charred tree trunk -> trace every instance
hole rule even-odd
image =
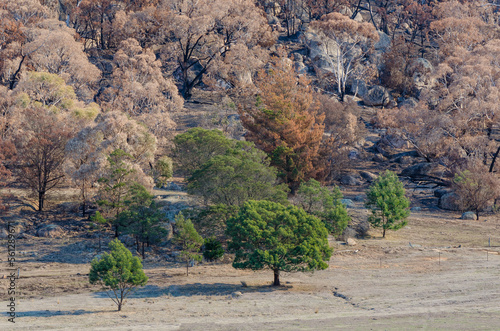
[[[188,69],[183,66],[181,67],[183,80],[182,94],[183,98],[187,100],[191,98],[192,94],[191,91],[192,87],[190,86],[188,73]]]
[[[494,166],[499,153],[500,153],[500,145],[497,150],[493,156],[493,157],[489,170],[489,172],[493,172]]]
[[[15,73],[11,76],[9,84],[9,88],[10,90],[14,89],[15,86],[19,79],[18,78],[20,72],[22,68],[23,63],[27,55],[22,55],[21,60]]]
[[[122,311],[121,310],[123,304],[124,296],[124,290],[122,289],[120,289],[120,299],[119,297],[117,301],[118,307],[118,311]]]
[[[273,286],[280,286],[280,280],[279,278],[280,274],[280,270],[278,269],[274,269],[274,279]]]
[[[145,242],[142,242],[142,257],[144,261],[145,258]]]
[[[103,27],[104,19],[104,12],[101,12],[100,29],[100,37],[101,49],[105,49],[104,32],[104,25]]]
[[[345,102],[345,88],[343,89],[341,89],[340,94],[340,96],[341,102]]]
[[[355,19],[356,16],[359,12],[361,7],[361,4],[362,0],[359,0],[355,10],[354,11],[351,17],[351,19]]]
[[[102,233],[102,229],[100,226],[99,230],[98,239],[98,252],[101,252],[101,239]]]
[[[81,189],[82,199],[82,217],[85,217],[86,207],[87,207],[86,200],[86,184],[84,179]]]
[[[39,199],[38,206],[38,211],[43,211],[44,202],[45,196],[45,192],[43,191],[39,191],[38,194],[38,201]]]
[[[86,203],[87,202],[83,201],[82,208],[82,217],[85,217]]]

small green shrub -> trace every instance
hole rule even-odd
[[[104,253],[100,259],[94,258],[91,263],[91,268],[89,274],[89,280],[91,284],[100,284],[106,290],[108,290],[112,293],[107,293],[110,298],[118,305],[118,310],[120,312],[126,298],[136,287],[146,285],[148,278],[144,273],[142,263],[138,257],[134,257],[130,251],[117,239],[109,242],[110,253]]]
[[[156,161],[154,166],[153,173],[154,180],[157,187],[161,187],[167,184],[169,178],[173,177],[173,163],[172,159],[167,156],[163,156]]]
[[[365,203],[366,208],[370,209],[372,213],[369,217],[368,222],[374,227],[381,227],[383,231],[383,238],[385,238],[386,230],[397,230],[407,225],[407,219],[410,213],[409,208],[410,202],[405,196],[405,190],[403,184],[399,179],[395,173],[388,170],[376,179],[371,185],[367,192],[367,199]]]
[[[204,249],[203,256],[206,260],[211,261],[213,261],[222,258],[224,254],[224,250],[220,241],[213,237],[209,238],[206,238],[204,242]]]

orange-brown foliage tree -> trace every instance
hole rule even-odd
[[[273,58],[271,67],[266,71],[262,70],[259,74],[256,84],[259,89],[258,100],[256,104],[245,107],[240,105],[239,111],[244,126],[248,131],[246,139],[253,142],[261,149],[270,155],[272,165],[279,169],[279,175],[294,193],[300,183],[310,178],[323,179],[327,172],[327,166],[321,154],[324,129],[323,123],[325,116],[317,114],[318,105],[314,99],[309,80],[302,76],[298,77],[286,58]]]
[[[16,1],[4,0],[0,0],[0,7],[7,12],[9,16],[13,18],[24,26],[31,26],[44,19],[51,18],[55,18],[55,13],[51,12],[49,8],[41,4],[39,0],[20,0]]]
[[[0,13],[0,81],[3,84],[8,85],[13,77],[13,75],[6,70],[6,63],[13,57],[19,54],[20,49],[19,45],[25,44],[25,36],[23,30],[22,32],[23,24],[19,21],[15,20],[14,18],[8,11],[2,10]],[[5,3],[0,3],[0,10],[5,8]]]
[[[123,5],[122,1],[112,0],[82,0],[76,4],[66,1],[66,9],[68,13],[70,26],[74,28],[77,32],[84,40],[84,46],[86,50],[92,47],[103,49],[112,47],[116,47],[112,25],[116,13]]]
[[[430,107],[446,120],[446,133],[452,140],[456,150],[455,154],[460,155],[465,159],[473,157],[482,158],[484,163],[488,163],[497,145],[495,141],[498,137],[494,133],[500,122],[500,106],[498,102],[500,95],[500,83],[498,61],[500,54],[500,39],[494,39],[483,45],[476,46],[471,52],[459,46],[454,49],[437,68],[435,74],[438,84],[435,88],[424,94],[424,99],[429,101]]]
[[[38,211],[43,211],[46,198],[46,193],[55,188],[60,184],[64,177],[63,169],[62,167],[66,157],[65,149],[65,145],[72,135],[72,130],[65,119],[44,108],[31,108],[23,110],[23,119],[19,135],[15,140],[16,145],[18,152],[18,180],[30,188],[38,196]]]
[[[0,22],[2,22],[0,26],[0,75],[1,81],[4,85],[8,85],[10,89],[14,88],[20,76],[21,71],[26,64],[25,62],[34,50],[25,48],[27,42],[26,29],[33,27],[37,24],[45,19],[53,18],[55,15],[46,7],[40,4],[39,0],[22,0],[16,1],[0,0]]]
[[[37,22],[31,26],[27,27],[11,24],[5,27],[10,36],[5,38],[0,37],[3,41],[0,50],[0,78],[2,83],[13,90],[26,71],[42,71],[59,75],[65,79],[66,83],[73,86],[77,94],[81,99],[89,101],[93,99],[95,85],[100,77],[100,71],[89,61],[81,43],[76,40],[77,37],[74,30],[67,27],[63,22],[52,19],[46,19]],[[0,18],[6,18],[6,25],[9,21],[9,17],[0,14]]]
[[[7,140],[11,138],[13,128],[16,126],[17,119],[18,119],[15,99],[11,90],[4,86],[0,86],[0,140]]]

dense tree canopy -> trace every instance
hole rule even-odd
[[[176,157],[175,159],[181,172],[187,176],[191,175],[214,156],[225,154],[227,150],[231,148],[234,144],[234,142],[224,136],[221,130],[208,130],[198,127],[190,129],[186,132],[178,135],[174,137],[175,148],[174,152]]]
[[[233,148],[227,150],[224,155],[216,155],[210,159],[197,170],[193,174],[188,180],[188,192],[199,195],[204,198],[205,202],[216,203],[222,203],[226,205],[240,205],[249,200],[266,199],[278,201],[282,201],[286,200],[286,188],[281,185],[276,184],[276,169],[269,166],[269,161],[265,153],[255,148],[252,143],[242,142],[237,142]]]
[[[269,269],[274,272],[274,286],[280,286],[280,271],[290,272],[297,271],[309,271],[326,269],[332,251],[328,244],[326,229],[319,219],[294,206],[286,207],[280,204],[267,201],[249,201],[244,204],[237,215],[227,221],[227,234],[231,239],[228,247],[235,252],[233,267],[237,268],[254,270]]]
[[[324,224],[327,229],[333,236],[340,236],[349,223],[350,219],[345,206],[340,202],[343,196],[338,187],[335,187],[331,190],[325,187],[322,187],[320,183],[313,179],[311,179],[307,182],[303,182],[298,189],[295,199],[296,203],[309,213],[319,218]]]

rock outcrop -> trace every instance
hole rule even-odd
[[[445,194],[441,196],[439,200],[438,207],[445,210],[457,211],[461,209],[458,203],[458,195],[452,192]]]
[[[376,85],[368,90],[366,94],[362,97],[364,104],[368,106],[386,106],[390,103],[391,99],[391,97],[387,89],[384,87]]]
[[[46,224],[48,225],[43,225],[38,228],[36,233],[38,237],[53,238],[59,238],[64,235],[65,231],[59,226],[54,224]]]

